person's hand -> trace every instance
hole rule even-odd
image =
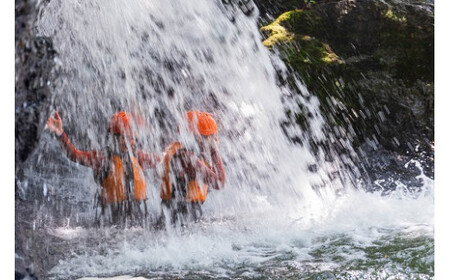
[[[63,124],[58,112],[55,112],[54,117],[50,116],[47,121],[47,125],[50,131],[51,131],[57,135],[57,136],[61,136],[63,133]]]

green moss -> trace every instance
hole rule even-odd
[[[272,48],[275,44],[286,43],[291,41],[294,35],[291,31],[290,33],[283,24],[285,22],[289,20],[294,14],[300,12],[297,10],[294,11],[290,11],[286,12],[281,15],[272,23],[266,26],[264,26],[259,30],[266,32],[270,32],[269,37],[262,43],[267,47]]]
[[[291,10],[293,11],[288,11],[284,13],[277,18],[276,22],[280,23],[280,24],[291,19],[297,15],[303,14],[305,12],[302,10]]]
[[[292,40],[294,34],[291,33],[286,30],[286,28],[274,22],[274,23],[271,24],[267,26],[261,28],[261,31],[269,31],[270,35],[267,39],[263,41],[263,45],[267,47],[271,48],[277,44],[286,43]]]
[[[320,23],[319,18],[308,11],[298,10],[294,10],[283,13],[275,21],[268,25],[261,28],[261,31],[269,32],[269,37],[262,42],[266,47],[271,48],[278,46],[287,53],[287,59],[289,63],[297,63],[299,62],[309,64],[325,64],[342,63],[342,61],[336,53],[335,54],[329,45],[307,35],[309,30],[311,32],[311,27]]]
[[[288,63],[293,64],[301,63],[306,64],[319,66],[322,65],[339,64],[343,63],[339,56],[334,53],[329,45],[308,36],[304,35],[305,36],[295,36],[289,45],[282,46],[282,48],[287,54],[286,58]]]
[[[405,16],[399,16],[395,14],[394,13],[391,9],[389,9],[382,15],[386,18],[399,22],[405,22],[407,21]]]

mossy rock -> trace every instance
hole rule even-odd
[[[282,47],[282,52],[287,54],[287,60],[289,64],[325,64],[344,63],[334,51],[333,51],[329,45],[306,34],[316,27],[321,26],[320,18],[308,11],[300,10],[294,10],[283,13],[275,21],[268,25],[262,27],[260,31],[267,32],[269,36],[262,42],[265,46],[271,49],[275,47]]]
[[[285,47],[287,55],[287,60],[290,65],[299,65],[296,67],[302,67],[298,64],[326,65],[344,63],[336,53],[335,54],[329,45],[311,37],[306,35],[301,36],[294,36],[294,38],[289,45]]]
[[[352,2],[324,0],[308,9],[295,9],[282,13],[272,22],[262,27],[261,31],[268,37],[262,43],[272,50],[277,51],[290,69],[293,76],[297,74],[306,85],[309,91],[320,99],[320,107],[327,122],[331,127],[343,128],[353,140],[355,148],[369,139],[374,139],[383,146],[395,151],[414,152],[414,148],[418,142],[422,147],[433,141],[434,135],[432,124],[434,120],[434,91],[433,87],[434,73],[434,20],[432,4],[424,3],[397,2],[390,0],[382,2],[374,0]],[[303,127],[307,120],[299,104],[299,111],[291,113]],[[294,80],[287,79],[288,84],[295,85]]]

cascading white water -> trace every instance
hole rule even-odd
[[[326,178],[320,174],[313,175],[307,171],[308,164],[315,163],[315,159],[306,148],[291,144],[281,130],[280,123],[287,118],[280,96],[292,93],[277,86],[275,71],[268,51],[259,43],[261,39],[253,18],[249,18],[237,12],[233,24],[216,1],[179,1],[161,2],[151,1],[131,3],[120,1],[70,2],[52,1],[43,8],[39,26],[43,35],[52,37],[59,54],[61,76],[57,79],[53,98],[54,109],[62,112],[67,132],[81,147],[99,149],[106,144],[106,127],[109,116],[120,109],[140,114],[146,122],[146,126],[140,128],[140,140],[145,151],[161,153],[166,144],[177,139],[176,128],[186,110],[195,109],[211,112],[218,119],[220,130],[221,152],[227,167],[227,187],[223,192],[212,195],[211,210],[232,213],[254,209],[253,200],[263,196],[267,203],[297,207],[304,198],[313,205],[322,201],[312,190],[311,185]],[[310,108],[319,120],[317,100],[311,98]],[[157,183],[153,197],[152,205],[158,205]]]
[[[192,109],[207,111],[214,115],[219,125],[220,152],[226,165],[227,180],[225,190],[211,192],[204,206],[205,221],[191,227],[187,233],[172,229],[162,232],[148,232],[137,229],[130,229],[121,234],[110,230],[80,229],[77,220],[68,219],[64,227],[47,229],[55,236],[72,240],[71,257],[61,261],[51,272],[55,277],[90,275],[114,275],[126,273],[159,274],[169,271],[174,275],[184,275],[193,270],[206,276],[217,270],[216,275],[230,276],[229,270],[236,272],[242,264],[256,267],[260,264],[285,255],[294,255],[296,261],[309,260],[307,247],[317,246],[313,241],[325,232],[337,233],[354,230],[362,221],[348,205],[360,206],[362,200],[371,210],[393,198],[369,202],[379,196],[371,194],[362,195],[351,186],[352,178],[343,170],[339,170],[343,175],[332,181],[327,174],[339,169],[339,163],[326,163],[323,152],[314,157],[308,149],[308,140],[324,138],[318,101],[297,81],[301,93],[296,93],[277,84],[274,64],[283,69],[283,64],[264,47],[256,24],[256,14],[250,17],[233,10],[234,22],[227,17],[226,7],[219,1],[202,0],[140,1],[107,0],[81,1],[51,0],[43,5],[37,26],[42,35],[51,37],[58,55],[52,100],[53,109],[61,113],[66,133],[80,149],[99,149],[108,144],[106,128],[110,116],[118,110],[126,110],[141,116],[145,124],[139,127],[139,141],[145,151],[161,154],[168,143],[177,139],[188,141],[188,134],[175,132],[185,112]],[[48,133],[43,136],[26,172],[26,177],[36,185],[45,185],[45,197],[49,194],[81,206],[79,212],[69,217],[93,218],[92,201],[97,187],[90,170],[66,160],[56,140]],[[296,126],[290,126],[288,134],[300,135],[305,145],[292,144],[282,130],[280,123],[287,120],[285,111],[296,107],[298,101],[307,107],[313,117],[309,121],[314,132],[308,135]],[[160,167],[145,174],[150,186],[148,203],[150,211],[159,212]],[[421,199],[403,200],[405,208],[430,203],[430,196]],[[409,224],[427,223],[430,218],[430,212],[412,218]],[[391,221],[379,222],[389,226],[408,216],[410,211]],[[300,242],[306,249],[292,248],[292,242]],[[318,172],[307,171],[310,164],[318,165]],[[346,188],[348,193],[340,198],[335,193]],[[378,225],[370,222],[364,228]],[[256,269],[246,271],[251,275]],[[91,239],[105,242],[99,244]]]

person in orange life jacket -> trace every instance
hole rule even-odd
[[[163,156],[163,171],[160,195],[162,200],[163,215],[161,215],[161,219],[168,215],[172,224],[178,221],[182,224],[187,219],[198,220],[202,214],[201,206],[206,199],[209,187],[219,190],[223,188],[225,183],[225,172],[223,163],[218,151],[218,143],[217,136],[218,130],[217,125],[213,117],[209,114],[205,112],[195,111],[188,111],[185,117],[188,129],[193,134],[198,150],[197,155],[192,147],[187,147],[179,142],[173,142],[167,147]]]
[[[57,112],[47,120],[47,126],[57,137],[64,148],[69,159],[83,165],[93,168],[94,178],[101,187],[99,197],[99,201],[101,205],[101,219],[105,218],[111,222],[116,224],[122,222],[126,222],[128,217],[132,223],[135,219],[141,224],[143,220],[143,216],[147,214],[146,203],[146,184],[142,170],[149,168],[154,168],[160,161],[159,155],[153,154],[149,154],[135,147],[135,134],[131,127],[132,116],[128,113],[122,111],[112,115],[108,128],[108,132],[114,135],[114,148],[109,147],[101,150],[81,151],[75,148],[64,131],[62,120]]]

